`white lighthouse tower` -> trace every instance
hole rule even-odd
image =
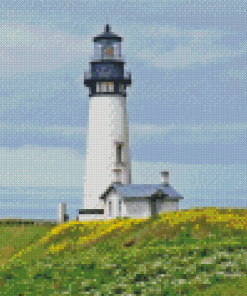
[[[80,215],[80,221],[87,219],[98,219],[104,216],[105,204],[100,197],[112,183],[131,184],[131,168],[129,146],[129,133],[126,106],[126,87],[131,85],[131,74],[125,71],[124,67],[125,63],[121,54],[121,44],[122,38],[112,32],[109,25],[106,25],[103,33],[94,38],[94,55],[90,64],[90,70],[84,74],[84,85],[89,87],[89,120],[87,140],[86,170],[84,184],[84,209],[79,211]]]

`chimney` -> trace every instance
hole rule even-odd
[[[161,172],[161,183],[166,186],[170,185],[169,184],[169,172],[168,171],[165,171]]]

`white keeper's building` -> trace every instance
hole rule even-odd
[[[175,211],[179,209],[179,200],[184,198],[169,184],[169,172],[162,172],[162,179],[161,184],[131,184],[131,163],[129,147],[129,132],[126,105],[126,88],[131,85],[131,74],[124,69],[125,63],[121,53],[121,44],[122,38],[112,32],[107,24],[103,33],[94,38],[94,55],[91,62],[90,69],[84,76],[84,85],[89,87],[89,121],[87,139],[87,146],[86,169],[84,188],[84,209],[79,209],[79,221],[84,221],[94,219],[112,219],[116,217],[125,217],[146,218],[167,211]]]

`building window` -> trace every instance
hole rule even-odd
[[[121,143],[117,143],[116,150],[116,162],[118,163],[122,162],[122,144]]]
[[[98,81],[96,84],[96,91],[97,93],[100,92],[100,83]]]
[[[122,211],[121,207],[122,205],[121,200],[119,200],[119,214],[121,217],[121,211]]]
[[[113,202],[109,201],[109,216],[112,216],[112,203]]]

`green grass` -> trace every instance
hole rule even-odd
[[[149,220],[132,223],[130,228],[120,232],[122,225],[116,229],[112,229],[109,233],[101,235],[96,234],[101,224],[86,228],[85,223],[68,223],[55,234],[48,236],[53,226],[25,226],[27,230],[20,232],[20,236],[13,236],[13,227],[1,226],[1,236],[0,247],[14,246],[15,250],[11,255],[16,254],[22,249],[21,255],[11,260],[6,259],[0,271],[0,290],[2,295],[64,295],[166,295],[245,295],[247,288],[247,236],[246,229],[230,229],[223,223],[208,223],[205,218],[176,224],[172,227],[167,221],[161,220],[159,215]],[[67,242],[66,247],[54,252],[48,251],[50,246]],[[246,217],[246,211],[236,209],[232,210],[235,218]],[[78,243],[78,238],[90,235],[95,231],[95,240],[86,239],[84,243]],[[112,223],[128,222],[130,219],[117,219]],[[217,215],[223,215],[228,213],[220,210]],[[15,226],[15,234],[18,228],[21,230],[21,226]],[[30,248],[25,251],[25,246]]]
[[[0,225],[0,265],[5,264],[12,255],[17,253],[23,249],[33,244],[46,235],[55,226],[51,224],[43,225],[36,225],[36,226],[29,224],[8,224],[4,223]]]

